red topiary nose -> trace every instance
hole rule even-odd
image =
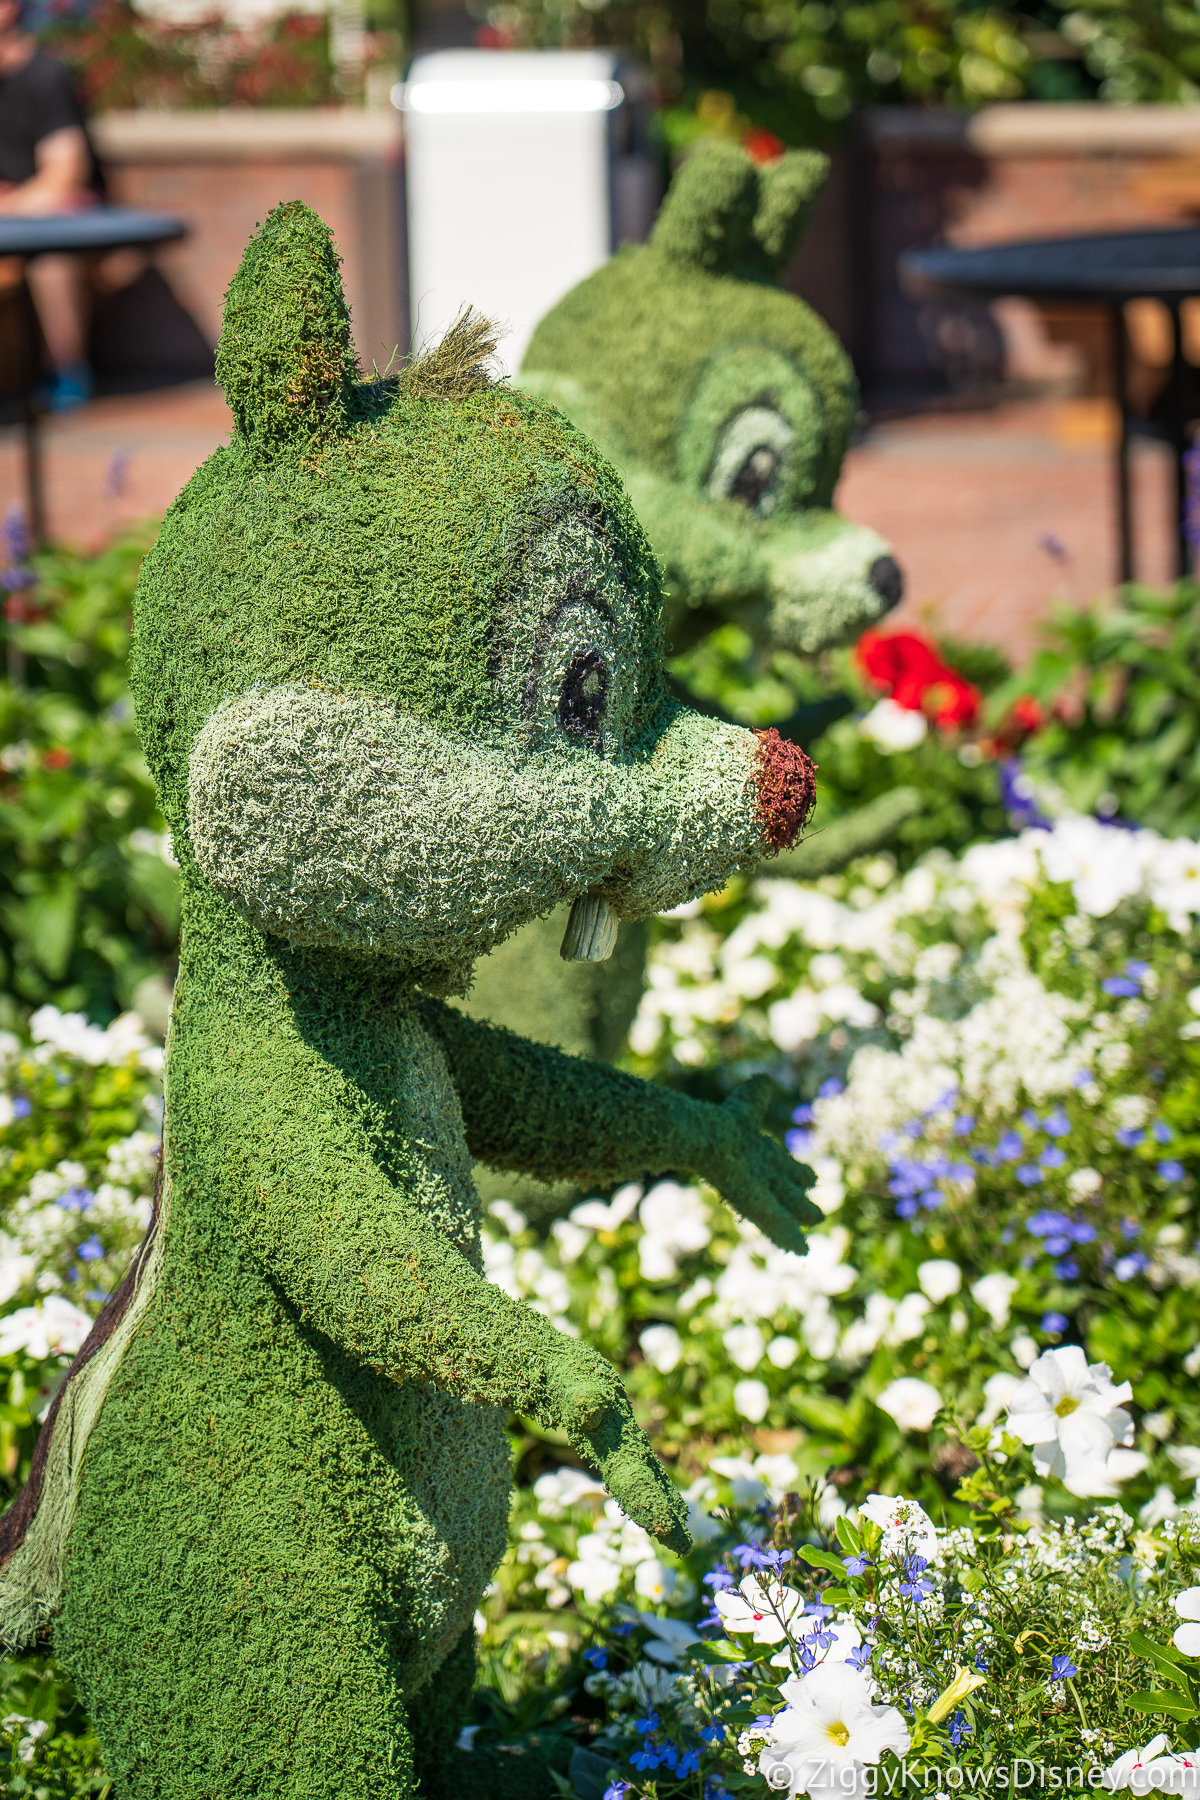
[[[815,805],[816,766],[804,752],[780,736],[776,729],[757,731],[757,778],[759,795],[758,816],[762,828],[765,852],[771,855],[793,846]]]

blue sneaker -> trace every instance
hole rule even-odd
[[[89,366],[81,361],[62,366],[41,388],[40,397],[43,407],[50,412],[63,413],[78,409],[89,401],[94,391],[94,377]]]

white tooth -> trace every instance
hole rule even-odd
[[[560,951],[561,958],[567,962],[600,961],[608,959],[615,948],[619,919],[598,888],[576,898],[572,906]]]

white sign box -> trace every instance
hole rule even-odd
[[[505,327],[500,360],[515,374],[534,327],[548,308],[608,257],[613,246],[611,113],[624,102],[613,51],[536,52],[457,50],[418,56],[393,99],[404,115],[411,322],[414,347],[438,338],[466,303]]]

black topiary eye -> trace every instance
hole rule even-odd
[[[737,471],[728,490],[729,497],[740,501],[750,509],[757,511],[768,494],[772,492],[781,460],[779,452],[770,445],[759,445],[748,454]]]
[[[563,679],[557,706],[557,719],[560,729],[591,744],[596,749],[600,749],[602,724],[607,696],[609,677],[605,659],[596,651],[579,652],[572,661]]]

